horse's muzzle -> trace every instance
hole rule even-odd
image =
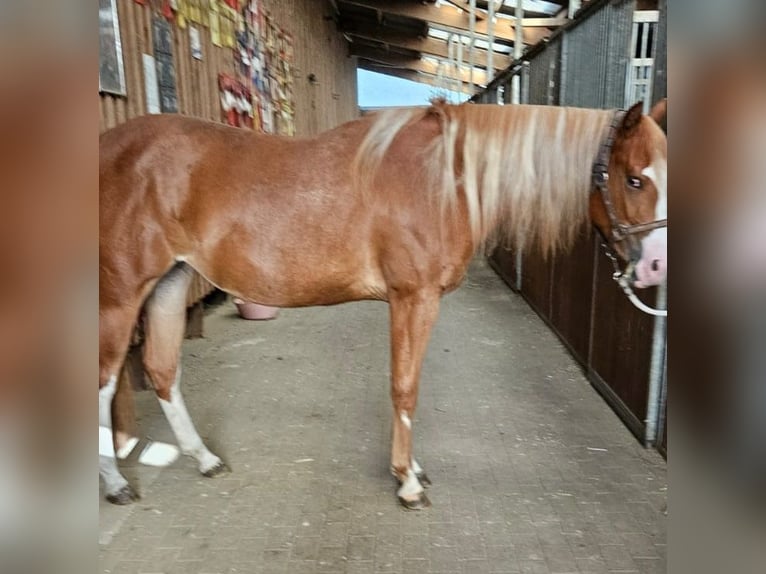
[[[632,285],[637,288],[644,288],[658,285],[664,282],[667,276],[667,228],[661,228],[653,231],[641,241],[641,254],[633,267]]]

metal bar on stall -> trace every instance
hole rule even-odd
[[[630,70],[629,74],[630,90],[628,93],[629,101],[626,102],[626,108],[636,102],[637,90],[635,86],[635,80],[638,76],[635,63],[636,53],[638,50],[638,40],[641,23],[634,21],[632,25],[632,36],[630,46],[631,53],[630,54]]]
[[[514,65],[518,63],[522,56],[523,50],[523,19],[524,15],[523,0],[516,0],[516,5],[514,13],[515,21],[515,32],[513,56]],[[517,105],[521,103],[521,98],[520,73],[515,73],[511,79],[511,99],[512,103]],[[522,286],[522,275],[523,260],[522,249],[517,246],[517,251],[515,255],[516,271],[516,287],[520,293]]]
[[[643,59],[644,58],[651,57],[648,53],[648,45],[649,31],[651,24],[650,22],[643,22],[640,24],[642,32],[642,43],[639,57]]]
[[[462,88],[463,78],[462,74],[463,66],[463,40],[462,35],[456,35],[455,40],[457,44],[457,48],[456,52],[458,73],[455,74],[456,82],[456,88],[455,92],[459,93],[462,92]]]
[[[658,432],[658,422],[661,415],[661,399],[666,348],[667,343],[666,328],[667,317],[657,316],[654,321],[649,380],[649,389],[647,401],[647,417],[645,423],[645,447],[656,443]],[[657,288],[657,308],[667,308],[667,287],[665,283]]]
[[[486,82],[488,86],[494,77],[494,52],[493,48],[494,42],[495,12],[495,0],[489,0],[488,5],[488,29],[487,33],[488,37],[487,62],[487,71]]]
[[[546,105],[555,105],[557,104],[555,96],[555,89],[561,85],[562,78],[555,75],[559,67],[556,58],[550,58],[548,65],[548,73],[546,78],[547,82],[546,87]],[[561,52],[561,47],[559,47],[559,55]]]
[[[448,48],[448,61],[446,65],[447,69],[452,73],[454,66],[454,34],[450,33],[447,40]],[[454,88],[454,84],[452,80],[448,79],[449,74],[444,74],[442,79],[444,80],[440,84],[445,91],[445,98],[451,100],[451,96],[450,91]],[[443,70],[444,63],[442,62],[439,69]]]
[[[567,89],[568,55],[568,46],[569,34],[564,33],[561,38],[561,45],[560,66],[558,75],[559,81],[558,85],[559,93],[559,100],[558,105],[564,106],[569,105]]]
[[[474,80],[474,58],[475,38],[476,16],[476,0],[470,0],[469,11],[469,33],[470,37],[469,52],[469,75],[470,91],[473,92],[475,87]]]
[[[568,14],[568,18],[573,19],[576,13],[581,7],[581,0],[569,0]]]
[[[656,20],[651,20],[646,23],[646,36],[648,37],[650,30],[652,33],[652,44],[647,51],[641,56],[650,60],[652,63],[645,67],[645,77],[647,86],[644,93],[645,107],[645,113],[649,113],[654,98],[653,94],[654,90],[654,70],[657,54],[658,45],[660,40],[659,35],[659,13],[657,11]]]
[[[520,73],[521,80],[521,104],[529,104],[529,95],[530,61],[523,61]]]
[[[515,20],[514,56],[513,60],[515,65],[519,62],[522,56],[523,50],[523,19],[524,15],[523,0],[517,0],[514,14]],[[517,104],[521,104],[521,97],[520,74],[513,74],[512,81],[512,103]]]

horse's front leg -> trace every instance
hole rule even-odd
[[[402,505],[409,509],[421,509],[430,505],[423,489],[428,483],[422,470],[412,458],[412,427],[417,400],[420,371],[432,327],[438,315],[440,293],[423,290],[402,295],[398,294],[390,299],[392,370],[393,432],[391,461],[392,471],[401,484],[397,494]]]

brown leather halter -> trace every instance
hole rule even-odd
[[[626,112],[622,110],[616,110],[606,137],[601,143],[598,155],[592,167],[592,178],[594,186],[601,195],[611,225],[611,236],[602,241],[602,245],[614,268],[613,278],[618,284],[632,303],[643,312],[657,316],[667,316],[667,310],[654,309],[641,302],[632,290],[631,286],[633,271],[636,261],[631,260],[634,253],[638,253],[640,246],[637,235],[662,227],[667,227],[667,218],[640,224],[630,225],[620,220],[617,216],[611,197],[608,185],[609,177],[608,168],[612,149],[617,131],[622,122]],[[625,269],[620,269],[618,262],[619,255],[613,246],[621,242],[627,242],[629,260]]]
[[[662,227],[667,227],[667,219],[662,219],[640,224],[630,225],[620,220],[617,216],[611,197],[608,185],[609,177],[608,168],[612,149],[618,128],[622,122],[626,112],[622,109],[615,112],[606,138],[601,143],[598,156],[592,167],[592,177],[595,188],[599,191],[610,221],[611,231],[611,236],[608,241],[608,247],[612,250],[615,244],[625,241],[634,249],[637,245],[635,235],[647,232]]]

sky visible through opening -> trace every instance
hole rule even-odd
[[[440,96],[445,96],[449,100],[455,102],[462,102],[468,99],[468,94],[458,94],[454,92],[446,92],[438,87],[364,70],[358,68],[357,72],[358,88],[358,104],[360,108],[372,108],[398,106],[412,106],[427,105],[430,99]]]

